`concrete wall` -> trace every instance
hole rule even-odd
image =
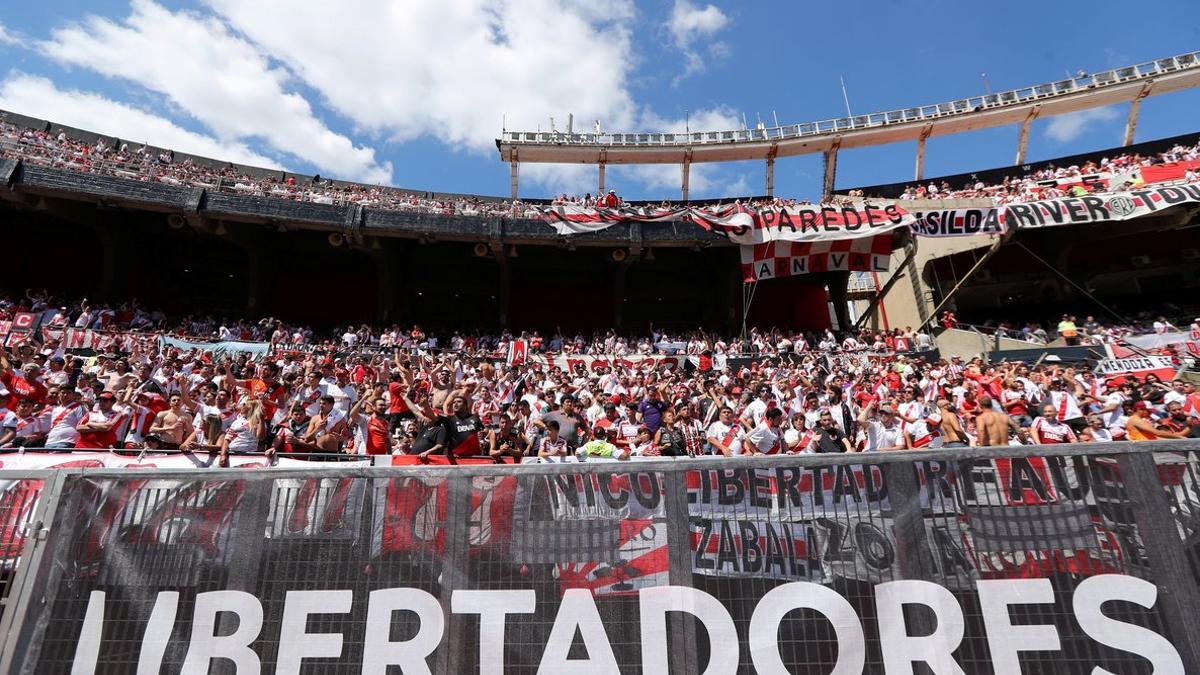
[[[998,343],[993,336],[983,334],[973,330],[955,329],[948,329],[941,332],[935,339],[942,356],[946,358],[957,355],[965,359],[970,359],[995,350],[1016,349],[1027,349],[1037,346],[1031,343],[1010,338],[1000,338]]]
[[[898,249],[892,254],[889,276],[880,276],[879,283],[881,289],[893,275],[905,275],[891,287],[878,308],[865,324],[875,330],[920,326],[927,322],[935,305],[932,293],[923,280],[923,271],[928,263],[938,258],[975,249],[985,249],[993,243],[991,236],[965,236],[940,238],[912,237],[912,245],[918,250],[909,265],[901,265],[908,254],[908,248]],[[991,208],[991,201],[984,199],[956,199],[952,200],[915,200],[903,202],[903,207],[908,211],[921,211],[972,208]],[[860,301],[855,307],[857,316],[866,311],[868,301]]]

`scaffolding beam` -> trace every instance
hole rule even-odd
[[[768,152],[766,160],[765,193],[767,197],[773,197],[774,183],[775,158],[777,151],[777,145],[773,145],[771,151]]]
[[[516,154],[514,152],[511,164],[511,197],[515,202],[518,198],[519,170],[519,163],[516,158]]]
[[[683,162],[681,166],[682,190],[682,199],[685,203],[689,201],[689,187],[690,167],[692,154],[690,150],[685,153]]]
[[[1140,111],[1140,104],[1142,100],[1149,95],[1153,85],[1153,80],[1144,84],[1142,88],[1131,102],[1126,124],[1123,142],[1123,146],[1127,147],[1133,144]]]
[[[915,167],[915,181],[919,181],[923,179],[926,142],[932,131],[933,125],[928,123],[922,130],[918,138]]]
[[[1041,109],[1041,105],[1036,105],[1030,109],[1020,127],[1017,151],[1014,164],[1018,166],[1024,164],[1026,155],[1029,131],[1032,123],[1037,117]]]
[[[833,141],[831,147],[823,153],[824,158],[823,201],[829,201],[834,189],[836,175],[837,161],[837,157],[841,142],[841,136],[837,136]]]

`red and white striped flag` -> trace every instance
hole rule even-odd
[[[509,342],[507,353],[506,363],[511,366],[514,365],[521,365],[526,361],[528,344],[528,340],[517,340],[515,339]]]

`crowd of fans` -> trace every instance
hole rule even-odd
[[[794,452],[845,452],[969,446],[1200,437],[1200,392],[1186,382],[1095,374],[1085,365],[1001,363],[925,357],[932,340],[924,331],[813,335],[753,330],[746,340],[727,340],[704,333],[628,338],[611,333],[590,338],[538,335],[452,336],[442,341],[419,329],[374,331],[366,325],[324,338],[270,321],[227,324],[190,318],[176,325],[209,331],[208,338],[272,338],[275,349],[257,362],[247,353],[175,348],[157,340],[173,322],[132,302],[122,306],[60,305],[45,293],[28,292],[25,298],[0,302],[8,317],[18,310],[42,313],[46,326],[145,330],[125,353],[76,354],[55,339],[26,341],[0,353],[0,447],[167,449],[212,453],[226,463],[230,454],[260,452],[311,457],[389,454],[483,456],[495,459],[742,455]],[[621,355],[678,353],[704,355],[697,368],[679,366],[678,360],[628,359],[600,367],[556,367],[553,360],[510,361],[500,356],[518,339],[535,355],[550,351]],[[297,349],[296,334],[308,345]]]
[[[144,181],[323,204],[354,204],[377,208],[442,215],[540,218],[540,205],[516,200],[501,200],[467,196],[443,196],[437,197],[381,186],[332,181],[318,175],[308,179],[277,173],[253,176],[231,164],[220,166],[198,163],[189,158],[177,161],[174,152],[123,143],[113,148],[103,141],[87,142],[69,137],[65,132],[51,133],[0,122],[0,156],[19,158],[32,163]],[[991,185],[978,181],[955,188],[945,181],[909,186],[899,199],[988,198],[1000,204],[1100,192],[1125,190],[1142,185],[1139,169],[1151,165],[1200,160],[1200,142],[1192,146],[1177,146],[1149,158],[1133,153],[1067,167],[1051,167],[1019,177],[1005,177],[1001,184]],[[552,206],[613,207],[625,204],[612,189],[604,194],[576,196],[560,195],[551,200]],[[751,208],[781,208],[812,203],[804,200],[775,197],[745,201]],[[850,195],[829,197],[835,202],[863,198],[862,191],[851,191]],[[1197,180],[1196,169],[1187,169],[1185,180]],[[671,209],[670,201],[649,208]]]
[[[1074,314],[1063,314],[1058,324],[1046,325],[1029,321],[1021,322],[997,321],[989,320],[979,325],[965,326],[999,338],[1019,339],[1038,345],[1046,345],[1061,339],[1067,346],[1096,346],[1108,344],[1116,344],[1129,337],[1153,334],[1161,335],[1185,330],[1191,333],[1200,334],[1200,318],[1192,320],[1190,326],[1182,320],[1178,320],[1182,327],[1171,321],[1165,313],[1141,309],[1131,317],[1126,317],[1114,322],[1102,323],[1093,315],[1088,315],[1081,323]],[[1162,308],[1174,317],[1193,317],[1200,312],[1200,308],[1191,305],[1183,307],[1172,304]],[[963,328],[953,311],[944,311],[937,321],[944,328]]]
[[[478,216],[537,217],[533,206],[519,201],[502,201],[469,196],[431,198],[421,194],[380,186],[349,183],[325,179],[320,176],[299,179],[279,173],[253,176],[231,164],[220,166],[198,163],[189,158],[177,160],[174,153],[125,143],[113,148],[103,141],[87,142],[72,138],[61,132],[54,134],[0,122],[0,156],[17,158],[35,164],[175,186],[196,187],[290,200],[326,204],[354,204],[393,210],[445,215]]]
[[[1088,194],[1125,191],[1145,185],[1141,170],[1152,165],[1190,163],[1200,160],[1200,141],[1191,146],[1177,145],[1164,152],[1149,156],[1132,153],[1102,158],[1099,162],[1089,161],[1081,165],[1059,166],[1049,165],[1045,168],[1019,177],[1006,176],[1000,184],[988,184],[980,180],[972,181],[958,187],[951,186],[948,181],[909,185],[900,196],[900,200],[982,198],[991,200],[998,205]],[[1188,166],[1179,172],[1183,180],[1190,182],[1200,179],[1195,168]],[[852,196],[863,197],[862,191],[852,191]]]

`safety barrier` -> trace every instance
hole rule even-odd
[[[894,453],[509,466],[204,469],[0,471],[0,550],[11,587],[0,623],[0,672],[228,672],[467,673],[664,673],[909,672],[917,661],[941,672],[1200,672],[1200,590],[1197,585],[1200,521],[1200,441],[985,448]]]

